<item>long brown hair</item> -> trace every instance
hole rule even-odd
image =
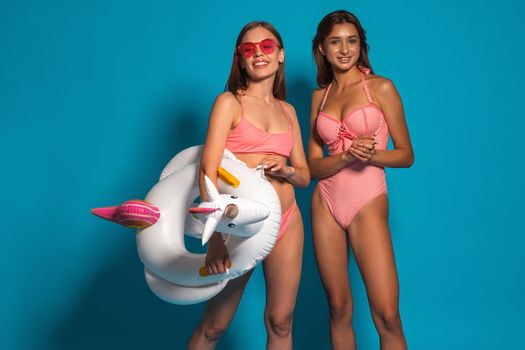
[[[270,23],[263,21],[254,21],[245,25],[241,30],[239,34],[235,45],[234,54],[231,70],[226,85],[226,90],[237,96],[240,90],[246,90],[250,82],[249,77],[244,69],[241,68],[240,63],[240,57],[237,48],[240,44],[245,34],[250,30],[259,27],[263,27],[275,36],[279,44],[279,48],[284,49],[283,42],[279,33]],[[283,100],[286,98],[285,77],[285,65],[283,61],[279,65],[273,85],[273,95],[278,99]]]
[[[369,47],[366,41],[366,32],[355,15],[345,10],[339,10],[328,14],[319,23],[316,34],[314,38],[312,47],[314,59],[317,66],[317,82],[320,88],[326,87],[333,79],[333,71],[331,66],[327,59],[320,51],[319,46],[324,44],[325,39],[329,36],[335,24],[349,23],[354,25],[358,33],[360,41],[360,54],[357,63],[358,66],[370,69],[370,73],[374,73],[369,61],[368,52]]]

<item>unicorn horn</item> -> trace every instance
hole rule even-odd
[[[208,241],[211,237],[215,230],[218,224],[218,219],[212,216],[208,216],[204,225],[204,227],[202,237],[202,245],[204,246]]]
[[[221,198],[219,193],[214,184],[207,176],[208,175],[204,175],[204,183],[205,187],[208,197],[208,201],[210,202],[214,202],[218,200]]]

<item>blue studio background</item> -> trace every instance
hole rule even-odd
[[[391,222],[401,288],[400,306],[408,343],[412,349],[518,349],[524,311],[525,242],[520,202],[524,194],[521,132],[525,127],[523,112],[518,108],[524,75],[523,21],[524,5],[517,1],[312,1],[221,2],[131,1],[0,1],[0,6],[0,141],[2,197],[0,331],[1,349],[182,349],[203,312],[203,305],[177,306],[163,302],[150,292],[145,282],[132,231],[98,219],[88,213],[91,207],[116,204],[130,198],[143,198],[171,157],[186,147],[203,142],[209,111],[216,95],[222,91],[231,65],[234,41],[242,25],[254,19],[266,19],[276,26],[285,40],[289,101],[297,108],[305,139],[309,128],[309,97],[315,86],[315,69],[309,48],[318,22],[326,13],[343,7],[357,14],[367,30],[372,64],[377,72],[392,79],[402,95],[417,160],[411,169],[388,169]],[[296,193],[306,226],[303,276],[295,313],[294,338],[296,349],[329,349],[327,307],[313,257],[308,206],[313,185]],[[265,339],[263,320],[264,286],[260,268],[250,282],[234,320],[217,349],[264,349]],[[378,344],[360,276],[352,260],[350,271],[356,307],[354,324],[360,349],[377,349]]]

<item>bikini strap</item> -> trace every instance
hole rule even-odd
[[[366,76],[369,72],[369,70],[362,70],[360,71],[361,75],[361,78],[363,89],[366,95],[367,99],[370,104],[374,104],[369,88]]]
[[[239,95],[239,97],[237,99],[239,102],[241,110],[241,119],[245,118],[244,117],[244,110],[242,100],[243,95]]]
[[[326,89],[322,102],[319,108],[319,111],[322,111],[324,107],[328,94],[329,91],[332,85],[332,83],[330,83]]]
[[[239,103],[241,109],[241,113],[239,121],[236,123],[232,130],[236,128],[241,123],[244,118],[244,110],[242,100],[242,95],[236,95],[235,97]]]
[[[284,105],[282,101],[280,100],[278,100],[280,106],[284,114],[287,118],[289,122],[289,125],[292,126],[292,123],[290,118],[284,107]]]

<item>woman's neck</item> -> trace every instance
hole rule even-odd
[[[274,76],[273,78],[254,82],[254,81],[250,82],[246,90],[243,92],[247,95],[261,100],[268,104],[272,103],[275,98],[273,92]]]
[[[357,66],[353,66],[353,67],[346,71],[342,72],[334,72],[333,77],[333,83],[335,88],[342,88],[353,85],[357,82],[361,81],[361,73]]]

